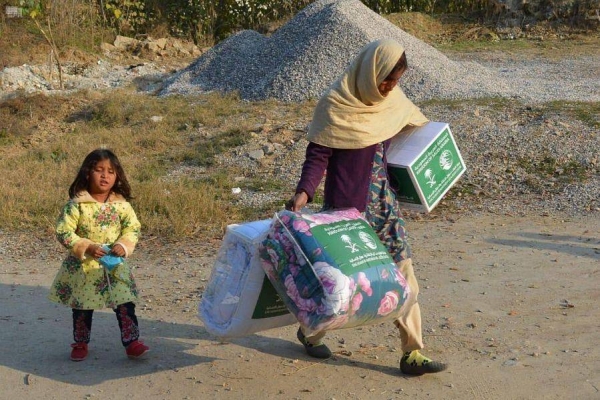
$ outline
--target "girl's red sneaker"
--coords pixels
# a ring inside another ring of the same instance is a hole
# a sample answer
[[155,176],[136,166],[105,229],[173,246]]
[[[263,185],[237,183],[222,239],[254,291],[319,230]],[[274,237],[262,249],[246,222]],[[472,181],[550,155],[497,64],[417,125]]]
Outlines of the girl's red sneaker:
[[88,354],[88,347],[87,343],[81,342],[79,343],[75,343],[71,344],[72,349],[71,353],[70,358],[73,361],[81,361],[85,360]]
[[126,353],[128,357],[133,359],[138,358],[142,356],[149,351],[149,347],[145,345],[142,341],[136,340],[129,344],[126,348]]

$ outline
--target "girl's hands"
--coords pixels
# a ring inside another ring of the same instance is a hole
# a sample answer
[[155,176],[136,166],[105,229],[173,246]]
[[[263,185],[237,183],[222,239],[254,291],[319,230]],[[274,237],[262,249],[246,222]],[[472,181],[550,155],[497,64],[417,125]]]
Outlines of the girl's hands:
[[87,247],[86,253],[96,259],[98,259],[107,254],[107,252],[103,249],[101,245],[97,244],[93,244]]
[[111,252],[113,254],[120,257],[124,257],[126,256],[126,252],[123,246],[119,242],[112,247]]
[[86,253],[96,259],[98,259],[109,253],[123,258],[126,254],[124,247],[120,244],[115,244],[109,252],[105,251],[102,245],[97,244],[93,244],[87,247]]
[[296,211],[300,211],[306,204],[308,200],[308,196],[305,192],[301,192],[296,194],[287,202],[285,206],[287,210]]

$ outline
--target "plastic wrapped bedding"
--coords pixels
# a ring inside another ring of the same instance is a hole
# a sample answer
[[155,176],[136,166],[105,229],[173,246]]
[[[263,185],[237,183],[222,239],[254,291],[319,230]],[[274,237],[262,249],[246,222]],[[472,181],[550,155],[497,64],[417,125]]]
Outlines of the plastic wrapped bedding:
[[271,221],[265,220],[241,224],[228,225],[206,289],[199,305],[199,317],[203,322],[207,331],[214,335],[222,337],[238,337],[273,328],[292,324],[297,322],[294,316],[288,311],[262,269],[258,255],[258,246],[268,231]]
[[356,209],[347,209],[313,214],[302,214],[297,212],[283,211],[276,214],[268,234],[260,247],[261,264],[280,296],[309,335],[326,330],[338,329],[371,324],[397,318],[409,293],[407,282],[372,228]]

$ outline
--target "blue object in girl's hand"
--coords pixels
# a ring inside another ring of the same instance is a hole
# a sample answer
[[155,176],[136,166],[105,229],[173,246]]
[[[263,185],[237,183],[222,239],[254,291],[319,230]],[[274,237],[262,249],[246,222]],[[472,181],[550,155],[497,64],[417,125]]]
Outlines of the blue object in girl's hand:
[[111,249],[108,245],[103,245],[102,247],[105,251],[109,252],[98,260],[108,271],[112,271],[115,267],[124,262],[124,258],[119,256],[116,256],[110,253]]

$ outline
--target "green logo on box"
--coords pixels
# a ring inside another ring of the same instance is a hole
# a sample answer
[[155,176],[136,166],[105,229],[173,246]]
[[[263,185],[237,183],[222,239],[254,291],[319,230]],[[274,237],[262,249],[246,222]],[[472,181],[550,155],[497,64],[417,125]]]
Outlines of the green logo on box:
[[415,161],[413,169],[418,185],[421,189],[426,202],[429,205],[436,203],[465,168],[458,153],[455,145],[448,129],[445,129],[427,150]]
[[389,254],[369,224],[363,220],[353,220],[349,221],[341,221],[329,224],[315,226],[310,230],[322,249],[330,258],[334,260],[337,267],[343,274],[348,275],[376,266],[393,262]]

